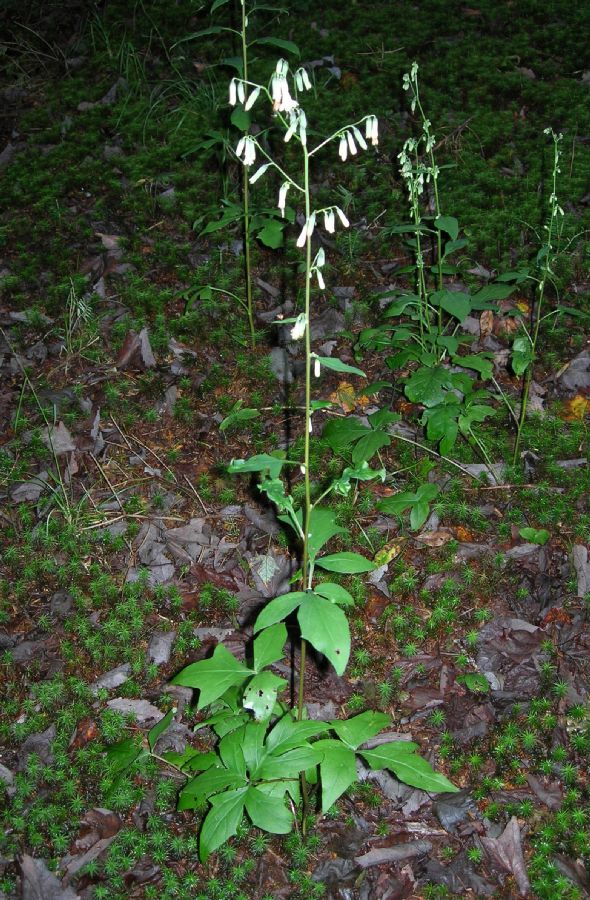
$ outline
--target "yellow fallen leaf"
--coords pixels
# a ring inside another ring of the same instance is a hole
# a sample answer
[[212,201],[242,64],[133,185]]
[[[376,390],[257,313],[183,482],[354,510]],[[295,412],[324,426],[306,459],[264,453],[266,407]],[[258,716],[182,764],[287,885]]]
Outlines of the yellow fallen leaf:
[[590,413],[590,398],[584,397],[580,395],[577,395],[566,404],[566,413],[565,418],[569,420],[573,419],[582,420],[586,415]]
[[370,402],[368,398],[361,394],[357,395],[355,389],[350,383],[344,381],[339,383],[338,388],[329,396],[329,400],[342,408],[344,412],[352,412],[357,406],[364,408]]
[[397,557],[401,552],[405,542],[405,538],[398,538],[385,545],[374,557],[374,563],[379,567],[387,564]]

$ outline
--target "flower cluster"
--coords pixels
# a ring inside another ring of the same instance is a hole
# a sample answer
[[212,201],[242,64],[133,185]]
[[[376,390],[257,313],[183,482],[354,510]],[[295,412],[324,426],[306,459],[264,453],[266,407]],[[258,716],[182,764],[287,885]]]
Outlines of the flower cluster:
[[367,140],[369,140],[374,147],[378,144],[378,121],[375,115],[370,115],[365,120],[365,137],[355,125],[350,126],[341,133],[340,137],[338,153],[342,161],[345,161],[350,153],[351,156],[357,154],[357,143],[363,150],[367,150]]
[[245,135],[240,140],[236,148],[236,154],[242,161],[245,166],[251,165],[256,160],[256,141],[251,135]]
[[276,112],[285,112],[289,113],[298,107],[298,101],[291,97],[287,77],[289,66],[287,61],[283,59],[279,59],[276,65],[275,72],[271,78],[270,89],[270,93],[273,104],[273,110]]
[[261,89],[260,85],[255,85],[251,93],[248,96],[247,91],[248,83],[235,77],[231,79],[229,86],[229,104],[234,107],[238,102],[242,104],[247,111],[251,109],[260,95]]

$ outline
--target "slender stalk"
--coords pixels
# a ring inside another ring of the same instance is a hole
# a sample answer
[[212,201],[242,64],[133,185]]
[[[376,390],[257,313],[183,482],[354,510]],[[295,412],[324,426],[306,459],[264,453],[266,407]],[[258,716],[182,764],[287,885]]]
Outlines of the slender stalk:
[[526,419],[528,402],[532,380],[541,320],[546,283],[552,271],[551,267],[553,244],[553,234],[558,214],[563,216],[563,211],[557,201],[557,176],[559,172],[559,160],[560,154],[558,144],[562,137],[549,129],[544,132],[551,133],[554,141],[554,159],[552,177],[552,192],[550,198],[550,213],[547,227],[547,240],[544,246],[545,251],[541,268],[541,275],[538,286],[536,309],[534,302],[531,312],[534,322],[532,335],[529,339],[531,343],[531,359],[525,373],[521,401],[521,405],[513,455],[513,465],[517,464],[519,455],[522,433]]
[[[251,238],[249,200],[249,166],[243,166],[243,210],[244,216],[243,220],[244,250],[246,286],[246,306],[250,335],[251,346],[254,350],[256,344],[253,308],[251,258]],[[242,23],[241,32],[243,71],[243,80],[248,81],[248,47],[246,39],[247,21],[245,0],[241,0]]]
[[[303,591],[310,588],[308,571],[309,567],[309,538],[311,511],[311,484],[309,463],[310,455],[311,409],[311,343],[310,310],[311,284],[310,272],[311,268],[311,235],[308,233],[306,241],[305,292],[305,315],[306,319],[305,342],[305,425],[304,448],[304,476],[305,496],[303,520],[304,528],[302,570],[302,583]],[[302,720],[304,699],[304,675],[306,652],[306,643],[302,638],[301,645],[298,700],[297,709],[297,719]],[[311,214],[309,183],[309,156],[306,145],[302,145],[304,164],[305,219],[308,222]]]

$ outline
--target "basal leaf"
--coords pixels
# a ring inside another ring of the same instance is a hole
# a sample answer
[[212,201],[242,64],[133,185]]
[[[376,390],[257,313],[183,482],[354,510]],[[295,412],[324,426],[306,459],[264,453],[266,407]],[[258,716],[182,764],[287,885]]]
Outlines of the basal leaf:
[[109,774],[113,777],[128,768],[139,756],[142,752],[142,748],[138,741],[132,738],[128,738],[108,747],[105,754],[109,764]]
[[272,218],[268,218],[262,227],[256,233],[257,238],[266,246],[272,249],[279,249],[283,244],[284,235],[283,233],[287,223],[278,219]]
[[323,429],[322,440],[332,449],[334,453],[342,453],[355,441],[370,432],[368,428],[353,417],[349,417],[342,419],[330,419]]
[[323,597],[312,594],[306,596],[299,607],[298,619],[303,639],[307,640],[317,651],[325,655],[333,665],[338,675],[342,675],[347,665],[350,652],[350,631],[347,618],[340,608]]
[[452,316],[461,322],[468,316],[471,309],[471,299],[468,294],[461,292],[457,292],[446,289],[442,289],[431,294],[429,299],[435,306],[439,306]]
[[226,769],[242,777],[246,777],[246,765],[242,748],[246,725],[227,734],[221,739],[218,749],[219,755]]
[[354,606],[354,600],[351,594],[339,584],[325,582],[315,586],[314,593],[329,600],[333,603],[343,606]]
[[[408,751],[408,742],[398,741],[382,745],[370,751],[359,751],[371,768],[375,769],[386,768],[391,770],[401,782],[428,792],[456,792],[460,790],[443,775],[434,771],[430,763],[420,756],[414,750]],[[416,745],[411,745],[414,749]]]
[[354,465],[359,465],[360,463],[369,461],[375,454],[378,450],[391,444],[391,437],[383,431],[375,430],[363,436],[357,441],[352,452],[352,461]]
[[246,796],[249,788],[243,787],[236,790],[228,790],[211,798],[211,808],[203,823],[200,836],[200,858],[203,863],[208,859],[209,855],[225,843],[231,836],[235,835],[242,819]]
[[295,610],[306,596],[306,592],[300,592],[297,591],[282,595],[270,601],[264,608],[258,616],[254,625],[254,632],[256,633],[285,619],[289,614]]
[[480,373],[482,379],[487,380],[491,379],[493,372],[493,364],[492,360],[481,355],[467,355],[465,356],[455,356],[452,361],[457,365],[471,369]]
[[358,779],[356,764],[356,753],[344,745],[341,741],[332,739],[324,739],[315,742],[314,746],[319,750],[323,751],[324,755],[320,765],[321,786],[322,794],[322,813],[326,813],[346,790]]
[[411,402],[420,403],[427,407],[435,406],[443,402],[447,391],[452,385],[450,372],[442,366],[422,366],[409,379],[406,384],[405,391],[406,395]]
[[256,673],[260,673],[262,669],[281,659],[284,655],[283,651],[284,645],[287,639],[287,630],[285,625],[281,622],[265,629],[258,634],[253,643],[254,669]]
[[339,553],[321,557],[316,560],[317,566],[326,570],[343,574],[355,574],[372,571],[375,567],[373,563],[361,555],[357,553],[349,551],[344,551]]
[[391,721],[390,717],[386,714],[374,711],[367,711],[347,720],[333,720],[330,724],[342,742],[354,750],[361,744],[376,735],[389,725]]
[[541,546],[547,543],[551,536],[549,531],[545,529],[537,529],[530,527],[522,527],[519,532],[520,536],[527,541]]
[[490,685],[485,676],[479,673],[468,673],[466,674],[457,676],[456,682],[463,684],[471,691],[475,693],[486,693],[490,691]]
[[283,798],[270,795],[266,793],[258,787],[251,786],[246,796],[245,807],[253,825],[265,831],[276,834],[285,834],[291,831],[293,824],[293,815],[286,806]]
[[323,753],[315,749],[316,746],[302,745],[279,755],[274,754],[266,759],[258,773],[258,778],[262,780],[285,779],[297,777],[302,772],[318,764],[323,757]]
[[218,644],[211,658],[192,663],[172,679],[171,683],[198,689],[200,693],[197,709],[204,708],[223,695],[226,690],[233,685],[241,684],[253,671],[242,664],[225,648],[223,644]]
[[217,793],[246,785],[246,780],[241,776],[222,767],[210,767],[187,783],[179,794],[177,807],[179,811],[199,808],[210,797]]
[[304,743],[307,739],[327,730],[327,726],[324,722],[309,720],[293,720],[292,712],[288,712],[276,723],[266,738],[266,749],[275,756],[286,752]]
[[255,676],[248,685],[244,692],[243,701],[244,708],[249,709],[254,713],[257,722],[266,722],[272,715],[278,691],[282,690],[288,683],[285,679],[278,677],[271,672],[265,671]]

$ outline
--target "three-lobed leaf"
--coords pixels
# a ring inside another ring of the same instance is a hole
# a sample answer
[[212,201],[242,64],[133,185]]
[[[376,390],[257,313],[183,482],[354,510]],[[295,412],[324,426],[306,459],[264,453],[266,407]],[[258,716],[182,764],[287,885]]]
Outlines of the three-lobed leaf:
[[221,697],[229,687],[243,683],[249,675],[254,674],[252,670],[242,664],[227,650],[223,644],[217,644],[212,657],[190,664],[172,679],[171,683],[200,690],[200,694],[197,709],[202,709]]

